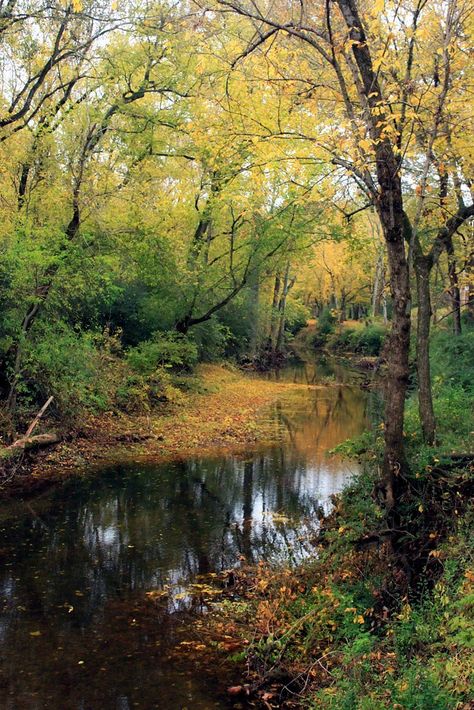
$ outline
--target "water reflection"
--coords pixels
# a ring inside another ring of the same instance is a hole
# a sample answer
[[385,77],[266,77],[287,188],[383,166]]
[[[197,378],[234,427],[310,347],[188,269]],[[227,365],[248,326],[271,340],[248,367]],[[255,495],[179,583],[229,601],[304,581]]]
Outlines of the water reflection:
[[360,432],[366,425],[367,398],[359,389],[339,385],[297,391],[291,398],[277,404],[268,414],[274,428],[287,430],[289,443],[262,449],[247,455],[185,460],[159,465],[138,465],[108,469],[94,478],[71,482],[45,500],[18,507],[16,518],[2,517],[0,591],[4,609],[0,621],[0,699],[2,708],[180,708],[187,705],[196,708],[225,707],[189,669],[181,670],[166,663],[166,647],[177,641],[171,613],[159,614],[144,603],[145,591],[169,586],[172,591],[169,612],[179,608],[182,589],[198,575],[230,568],[243,559],[251,561],[288,557],[294,561],[311,552],[308,533],[316,524],[319,507],[327,508],[330,495],[343,487],[349,477],[357,472],[354,465],[324,453],[342,440]]

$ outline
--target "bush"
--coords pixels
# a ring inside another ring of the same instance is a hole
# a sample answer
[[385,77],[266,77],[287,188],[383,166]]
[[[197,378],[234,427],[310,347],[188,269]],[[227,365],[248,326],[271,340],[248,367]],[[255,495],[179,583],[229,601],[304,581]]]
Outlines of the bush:
[[118,408],[129,413],[148,413],[157,403],[174,403],[179,404],[183,398],[183,394],[176,384],[175,379],[170,372],[163,367],[158,367],[150,375],[138,374],[129,374],[117,387],[115,395],[115,401]]
[[[210,362],[216,361],[228,356],[235,354],[242,345],[229,326],[220,322],[215,316],[207,321],[192,328],[191,335],[197,349],[199,360]],[[247,344],[246,338],[242,335],[244,344]]]
[[365,355],[375,356],[380,354],[382,349],[386,333],[386,328],[378,323],[360,328],[344,328],[330,337],[328,341],[328,345],[331,349],[339,351],[348,351]]
[[54,399],[53,409],[63,418],[75,419],[83,409],[96,410],[106,409],[109,403],[108,387],[105,375],[106,363],[99,348],[104,337],[97,333],[86,333],[72,328],[64,323],[51,325],[43,323],[37,327],[33,338],[24,345],[23,363],[18,390],[23,402],[27,404],[39,404],[52,395]]
[[336,318],[330,309],[326,308],[319,314],[318,321],[314,334],[311,338],[311,345],[316,348],[319,348],[325,346],[329,336],[333,333],[335,328]]
[[128,351],[127,361],[132,370],[140,375],[151,376],[159,367],[176,371],[185,370],[190,370],[196,365],[198,358],[198,353],[196,344],[182,335],[175,333],[156,333],[153,339],[143,342]]
[[474,392],[474,328],[466,329],[460,336],[454,336],[450,333],[442,331],[434,332],[431,341],[431,367],[435,390],[439,391],[443,385],[458,386],[466,391]]
[[318,324],[317,328],[319,335],[323,336],[327,336],[334,332],[336,320],[335,316],[331,310],[325,307],[321,313],[318,318]]
[[286,319],[285,330],[292,335],[296,335],[299,331],[305,327],[311,315],[308,308],[298,301],[289,299],[287,302],[286,311]]
[[198,349],[196,343],[184,336],[174,333],[156,333],[152,339],[143,342],[129,350],[126,357],[126,363],[130,371],[116,389],[116,403],[119,408],[129,412],[148,412],[154,404],[161,402],[179,402],[182,398],[182,394],[175,382],[176,373],[189,372],[195,366],[198,360]]

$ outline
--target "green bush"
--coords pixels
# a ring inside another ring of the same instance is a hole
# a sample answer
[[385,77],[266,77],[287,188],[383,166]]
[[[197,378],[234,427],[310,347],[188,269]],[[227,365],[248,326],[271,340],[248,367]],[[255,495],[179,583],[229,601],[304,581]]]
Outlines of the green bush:
[[438,392],[443,385],[458,386],[466,391],[474,392],[474,328],[466,329],[460,336],[454,336],[450,333],[441,331],[434,332],[430,342],[431,358],[431,369],[435,388]]
[[386,328],[378,324],[374,324],[359,328],[344,328],[330,337],[328,341],[328,346],[332,349],[338,351],[347,351],[366,355],[375,356],[380,354],[386,334]]
[[[212,362],[234,354],[239,348],[239,339],[235,337],[232,328],[227,325],[220,322],[216,317],[212,317],[209,321],[197,325],[192,328],[190,336],[193,340],[197,349],[199,360],[208,362]],[[248,341],[244,340],[245,344]]]
[[323,336],[327,336],[334,332],[336,321],[336,317],[329,308],[325,308],[321,313],[318,318],[318,324],[317,328],[319,335]]
[[176,333],[156,333],[153,339],[143,342],[128,351],[127,356],[127,363],[135,373],[147,376],[152,375],[159,367],[177,371],[184,370],[190,370],[196,365],[198,358],[198,352],[196,344],[186,337]]
[[292,335],[296,335],[296,333],[306,326],[311,314],[308,308],[298,301],[289,299],[286,308],[286,321],[285,330]]
[[95,410],[105,410],[109,403],[108,387],[105,372],[107,365],[103,358],[100,348],[102,338],[100,334],[75,330],[65,323],[51,324],[40,323],[35,330],[34,336],[23,345],[23,359],[18,390],[23,404],[39,404],[52,395],[54,399],[52,410],[57,412],[62,418],[73,419],[84,409]]
[[336,322],[336,318],[330,309],[326,308],[319,314],[317,325],[314,333],[311,338],[311,345],[316,348],[324,347],[329,337],[334,331]]

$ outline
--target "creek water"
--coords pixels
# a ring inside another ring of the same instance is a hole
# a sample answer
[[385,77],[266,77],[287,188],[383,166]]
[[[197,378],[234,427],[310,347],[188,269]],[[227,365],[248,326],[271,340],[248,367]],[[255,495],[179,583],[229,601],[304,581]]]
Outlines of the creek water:
[[[330,509],[330,495],[340,490],[357,471],[357,464],[327,453],[338,443],[363,431],[368,425],[372,398],[352,381],[346,370],[312,362],[289,367],[273,376],[307,385],[279,401],[262,415],[273,428],[285,431],[284,442],[237,453],[225,453],[158,464],[139,463],[107,467],[91,476],[72,480],[37,498],[0,507],[0,704],[1,710],[149,710],[202,710],[227,707],[225,694],[190,662],[180,664],[169,650],[179,644],[181,630],[195,618],[184,612],[191,604],[186,585],[206,575],[235,567],[244,561],[279,560],[294,562],[311,553],[311,535],[320,509]],[[167,590],[166,603],[157,610],[145,593]]]

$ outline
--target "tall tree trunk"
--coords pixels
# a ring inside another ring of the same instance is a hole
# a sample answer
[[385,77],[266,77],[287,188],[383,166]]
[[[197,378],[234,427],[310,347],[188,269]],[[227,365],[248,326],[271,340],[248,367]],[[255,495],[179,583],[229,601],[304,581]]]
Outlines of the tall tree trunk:
[[355,0],[336,0],[347,27],[351,42],[351,49],[361,81],[361,90],[367,102],[367,127],[374,146],[376,175],[378,186],[375,206],[379,217],[387,250],[393,308],[392,326],[386,353],[388,366],[386,384],[385,419],[385,445],[382,472],[381,488],[390,526],[396,527],[396,509],[403,480],[403,471],[406,467],[403,434],[405,400],[409,377],[410,297],[409,271],[405,251],[405,226],[399,160],[390,141],[381,132],[386,118],[384,109],[380,110],[385,104],[377,72],[374,68],[368,42]]
[[384,325],[388,325],[388,316],[387,303],[387,299],[385,293],[383,293],[382,298],[382,308]]
[[453,244],[452,239],[448,239],[446,245],[448,257],[448,273],[450,284],[450,293],[452,305],[453,319],[453,331],[456,336],[460,335],[462,331],[461,316],[461,304],[460,291]]
[[273,351],[276,342],[278,322],[278,305],[280,297],[281,281],[280,273],[275,275],[271,312],[270,317],[270,325],[267,343],[267,351]]
[[345,322],[347,318],[347,311],[346,313],[347,305],[347,294],[343,286],[342,288],[341,295],[340,308],[340,312],[339,321],[341,324]]
[[287,296],[294,283],[294,279],[289,279],[290,262],[288,261],[286,266],[281,297],[278,307],[279,315],[278,333],[274,351],[277,353],[281,352],[283,348],[284,332],[286,317],[286,306]]
[[390,510],[396,505],[403,473],[406,466],[403,433],[405,400],[409,377],[410,302],[409,277],[403,241],[390,237],[392,230],[392,217],[384,214],[382,222],[384,229],[388,234],[387,243],[393,311],[391,331],[388,340],[388,346],[385,351],[388,366],[385,393],[385,445],[383,467],[383,481],[386,505]]
[[433,405],[430,367],[429,344],[431,316],[430,275],[431,268],[430,259],[422,255],[416,255],[414,262],[417,289],[418,305],[417,330],[417,338],[416,342],[417,352],[418,394],[420,419],[425,442],[430,445],[434,444],[436,435],[435,426],[436,428]]
[[372,297],[372,316],[375,317],[380,313],[382,296],[384,288],[385,280],[383,253],[379,253],[377,257]]
[[250,331],[249,354],[251,358],[255,358],[259,348],[260,324],[259,313],[260,305],[259,301],[260,289],[260,276],[257,269],[252,275],[249,293],[249,305],[250,327]]

